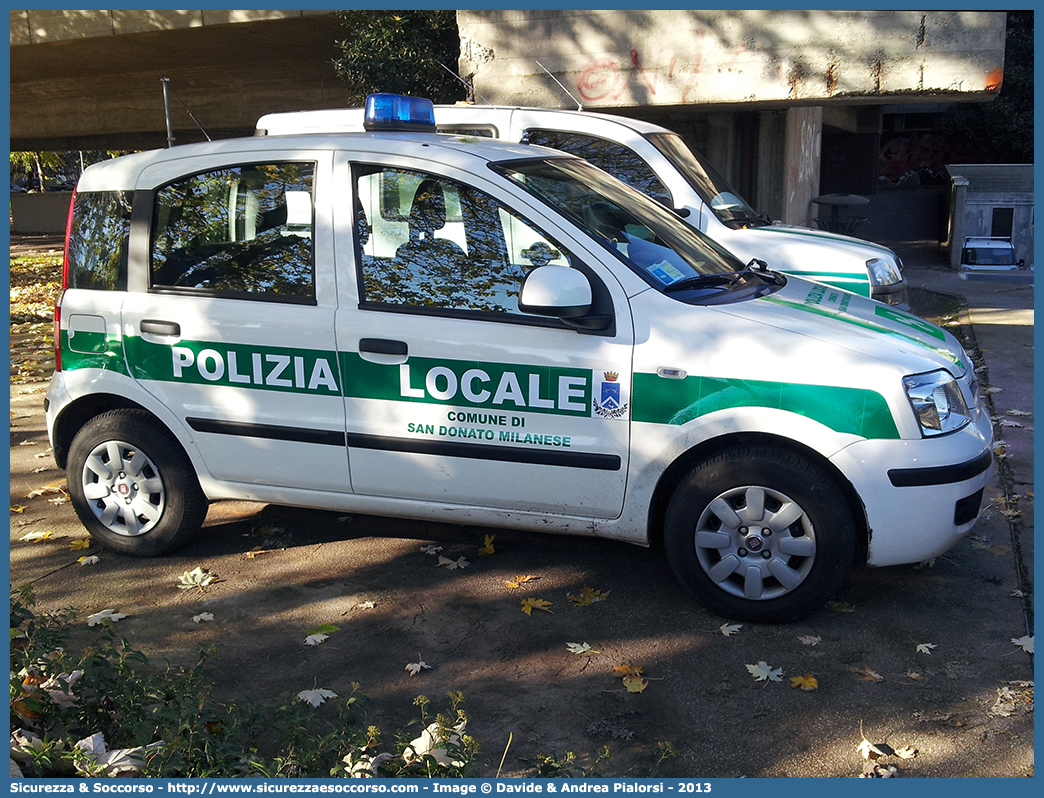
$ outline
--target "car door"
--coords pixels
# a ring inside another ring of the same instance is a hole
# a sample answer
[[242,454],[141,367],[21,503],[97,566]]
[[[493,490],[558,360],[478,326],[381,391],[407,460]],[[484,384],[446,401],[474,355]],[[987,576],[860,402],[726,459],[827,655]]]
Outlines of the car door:
[[336,289],[333,278],[329,212],[322,196],[332,163],[329,152],[303,158],[299,152],[284,157],[268,152],[260,163],[256,155],[221,156],[185,175],[183,162],[153,166],[141,179],[159,188],[149,193],[151,236],[133,256],[148,264],[134,273],[148,274],[148,284],[133,287],[122,313],[129,371],[185,426],[213,477],[230,482],[332,491],[350,491],[345,443],[342,389],[334,339]]
[[[355,217],[338,228],[339,271],[358,275],[357,305],[338,312],[337,333],[345,379],[347,433],[354,491],[360,494],[498,509],[609,518],[620,514],[626,482],[629,438],[629,393],[633,336],[626,297],[614,279],[593,257],[529,208],[515,209],[516,201],[469,175],[430,163],[385,157],[362,163],[339,163],[338,182],[351,182]],[[585,270],[614,319],[609,329],[585,335],[558,320],[526,315],[518,310],[518,289],[527,271],[542,263]],[[354,234],[354,252],[341,245],[350,224]]]

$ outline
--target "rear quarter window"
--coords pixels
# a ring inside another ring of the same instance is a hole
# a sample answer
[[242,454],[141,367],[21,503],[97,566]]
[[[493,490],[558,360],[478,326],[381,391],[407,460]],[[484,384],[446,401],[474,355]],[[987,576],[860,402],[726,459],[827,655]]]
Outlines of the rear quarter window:
[[68,288],[116,291],[125,291],[127,286],[128,249],[133,191],[114,191],[110,192],[82,192],[75,195],[67,249],[68,261]]

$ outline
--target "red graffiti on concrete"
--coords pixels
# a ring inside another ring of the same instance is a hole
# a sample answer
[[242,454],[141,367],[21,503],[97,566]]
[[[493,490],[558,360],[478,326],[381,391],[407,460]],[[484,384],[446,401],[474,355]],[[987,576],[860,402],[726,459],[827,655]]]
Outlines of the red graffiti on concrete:
[[651,94],[655,95],[656,91],[655,80],[657,75],[654,71],[652,80],[642,66],[639,53],[636,49],[631,49],[630,54],[631,62],[648,87]]
[[[593,59],[581,73],[576,85],[580,94],[586,101],[617,100],[627,91],[631,73],[640,76],[651,96],[665,88],[673,87],[680,94],[682,103],[690,101],[689,96],[698,86],[697,79],[707,66],[704,62],[706,46],[704,31],[697,31],[694,36],[692,54],[687,57],[672,53],[661,53],[657,61],[667,66],[651,66],[644,64],[639,49],[630,49],[629,54],[630,65],[623,66],[613,58],[605,56]],[[758,56],[758,52],[749,50],[742,44],[736,44],[729,52],[721,54],[719,63],[708,66],[720,73],[741,73],[757,66],[750,61]],[[777,65],[777,78],[783,86],[788,82]]]
[[595,101],[609,98],[614,100],[619,98],[626,84],[621,75],[614,60],[610,58],[600,58],[592,61],[585,69],[578,80],[577,88],[583,98],[589,101]]

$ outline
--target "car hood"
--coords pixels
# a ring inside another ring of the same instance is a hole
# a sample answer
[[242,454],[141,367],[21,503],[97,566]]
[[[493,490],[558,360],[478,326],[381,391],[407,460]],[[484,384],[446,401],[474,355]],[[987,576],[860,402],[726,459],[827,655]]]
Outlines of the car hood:
[[789,276],[785,287],[771,295],[745,302],[715,306],[716,311],[844,348],[880,361],[899,362],[913,372],[944,368],[956,377],[962,377],[971,366],[960,342],[949,332],[917,316],[843,290]]
[[872,242],[850,236],[798,226],[773,224],[768,226],[747,228],[747,231],[751,238],[765,242],[775,242],[789,244],[799,244],[804,242],[835,247],[862,258],[879,257],[895,258],[894,252],[888,248]]

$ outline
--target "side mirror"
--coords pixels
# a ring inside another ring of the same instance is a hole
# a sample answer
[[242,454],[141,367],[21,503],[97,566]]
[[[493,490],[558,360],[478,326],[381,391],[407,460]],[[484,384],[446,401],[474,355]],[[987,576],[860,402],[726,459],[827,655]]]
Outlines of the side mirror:
[[587,277],[581,272],[575,269],[559,266],[540,266],[530,271],[523,282],[519,297],[519,308],[522,312],[536,315],[556,317],[564,319],[581,317],[589,312],[593,300],[591,286]]

